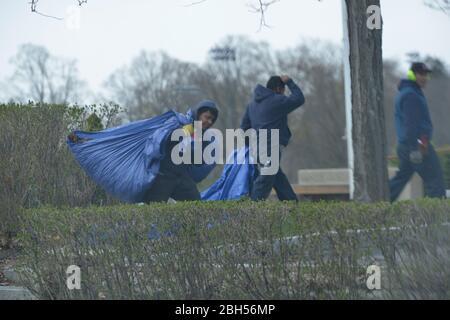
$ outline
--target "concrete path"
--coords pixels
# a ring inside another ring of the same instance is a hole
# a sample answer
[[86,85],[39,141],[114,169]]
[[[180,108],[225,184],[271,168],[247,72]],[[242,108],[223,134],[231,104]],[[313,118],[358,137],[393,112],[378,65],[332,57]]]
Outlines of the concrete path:
[[36,300],[36,298],[31,294],[29,290],[26,289],[21,287],[9,286],[0,286],[0,300]]
[[[8,285],[6,286],[0,286],[0,300],[36,300],[36,297],[33,296],[29,290],[25,288],[12,285]],[[5,278],[11,283],[18,283],[18,275],[14,270],[10,269],[3,269],[2,272]]]

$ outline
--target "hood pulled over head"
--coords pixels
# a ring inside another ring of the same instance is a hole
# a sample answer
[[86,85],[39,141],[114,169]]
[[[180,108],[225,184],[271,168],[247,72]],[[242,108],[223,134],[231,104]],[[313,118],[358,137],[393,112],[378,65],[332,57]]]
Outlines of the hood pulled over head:
[[254,96],[253,94],[254,101],[258,103],[275,94],[274,91],[271,90],[261,85],[257,85],[257,86],[254,91]]
[[213,114],[214,118],[214,123],[216,122],[219,114],[219,110],[215,102],[214,102],[210,100],[204,100],[199,103],[193,108],[191,109],[193,118],[196,122],[199,118],[199,115],[205,111],[209,111]]

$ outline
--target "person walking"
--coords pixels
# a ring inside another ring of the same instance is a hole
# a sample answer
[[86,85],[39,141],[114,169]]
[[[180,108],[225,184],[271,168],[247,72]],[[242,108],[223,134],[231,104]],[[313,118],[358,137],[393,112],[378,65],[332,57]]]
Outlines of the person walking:
[[412,64],[408,74],[408,78],[401,81],[399,85],[399,90],[395,102],[395,123],[398,142],[397,151],[398,157],[400,162],[399,169],[396,174],[389,182],[391,202],[395,201],[416,171],[424,181],[425,193],[426,197],[439,198],[444,198],[446,195],[444,178],[442,168],[439,159],[431,142],[433,134],[433,127],[426,98],[423,91],[427,84],[431,70],[423,63],[417,62]]
[[[264,129],[268,130],[267,150],[271,150],[271,129],[279,130],[279,141],[274,142],[278,148],[279,146],[280,158],[284,148],[287,146],[292,135],[288,125],[288,114],[302,106],[305,102],[305,98],[302,91],[296,83],[288,76],[272,76],[267,83],[266,87],[258,84],[254,91],[253,99],[247,107],[246,111],[241,123],[241,127],[244,131],[252,128],[256,130],[259,140],[259,130]],[[259,175],[254,181],[251,189],[250,196],[253,201],[267,200],[273,187],[279,199],[283,201],[298,201],[297,197],[293,189],[286,176],[280,167],[276,173],[272,175],[265,175],[261,174],[261,169],[268,164],[258,163]],[[286,85],[290,89],[291,95],[286,97],[285,92]]]

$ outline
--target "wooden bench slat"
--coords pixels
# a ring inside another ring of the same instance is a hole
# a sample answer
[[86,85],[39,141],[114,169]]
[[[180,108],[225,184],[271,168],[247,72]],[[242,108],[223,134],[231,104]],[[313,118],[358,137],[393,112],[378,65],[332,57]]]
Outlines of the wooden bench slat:
[[[299,195],[348,195],[349,193],[349,187],[346,185],[327,185],[319,186],[321,185],[313,186],[308,186],[292,185],[293,188],[295,193]],[[275,192],[273,189],[272,191],[273,195]]]

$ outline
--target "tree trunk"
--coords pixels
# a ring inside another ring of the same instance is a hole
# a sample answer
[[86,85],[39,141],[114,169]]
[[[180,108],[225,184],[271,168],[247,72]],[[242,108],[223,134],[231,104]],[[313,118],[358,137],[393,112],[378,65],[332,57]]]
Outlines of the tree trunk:
[[346,0],[347,6],[350,54],[352,101],[354,164],[354,180],[355,186],[354,199],[358,201],[369,202],[389,200],[389,195],[387,165],[387,143],[385,127],[385,119],[383,103],[383,71],[382,48],[382,29],[370,30],[367,25],[368,17],[367,11],[369,6],[374,5],[380,6],[380,0]]

